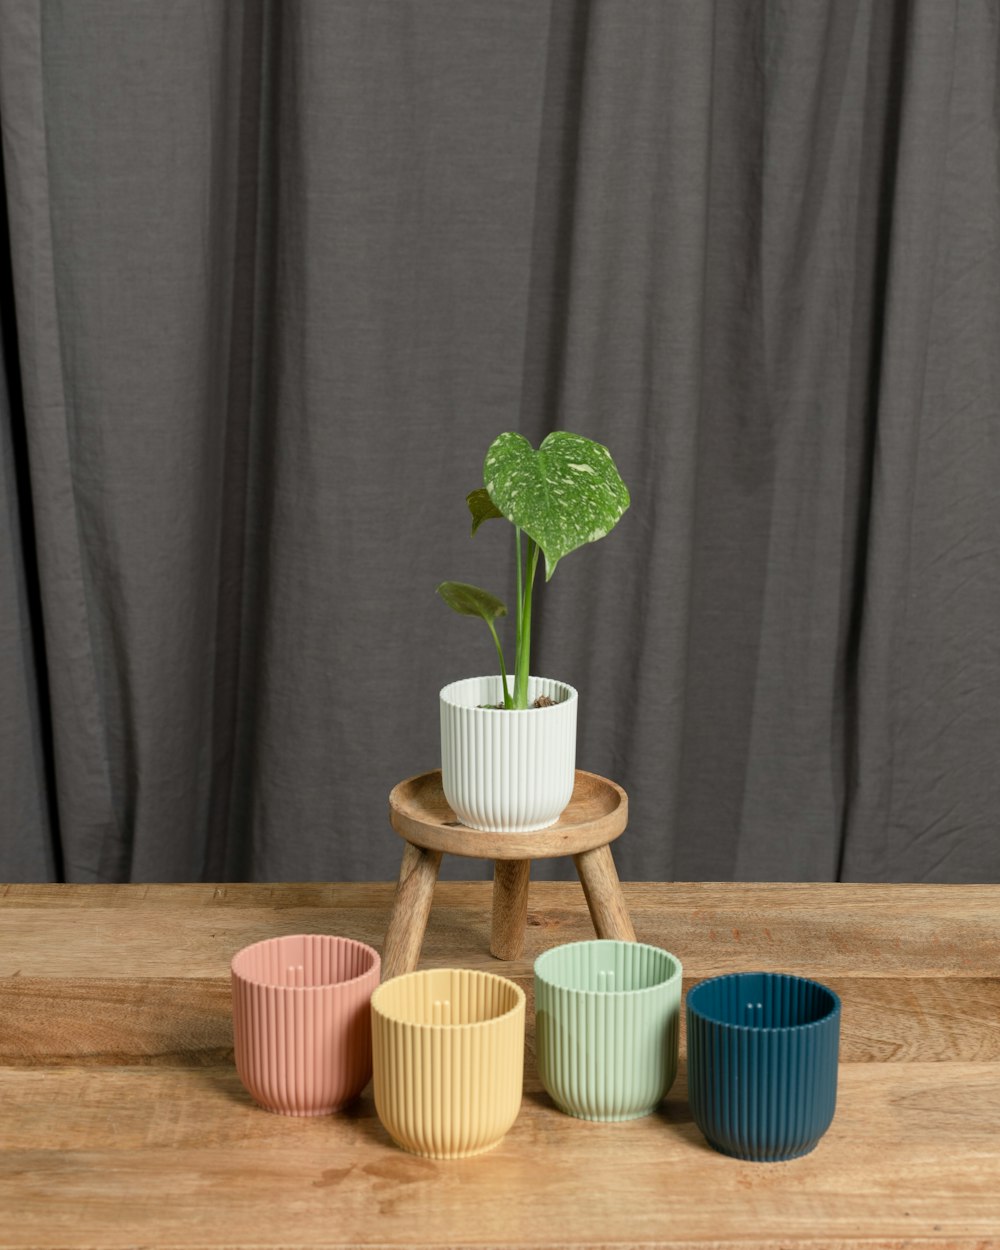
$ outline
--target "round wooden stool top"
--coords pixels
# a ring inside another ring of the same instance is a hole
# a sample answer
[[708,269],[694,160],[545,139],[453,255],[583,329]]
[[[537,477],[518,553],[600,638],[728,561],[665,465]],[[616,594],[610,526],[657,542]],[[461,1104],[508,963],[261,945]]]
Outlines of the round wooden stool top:
[[523,860],[579,854],[605,845],[617,838],[627,828],[628,804],[626,792],[611,780],[577,769],[574,790],[569,804],[555,824],[539,831],[514,833],[476,831],[461,824],[448,804],[442,786],[441,772],[438,768],[398,783],[390,793],[390,820],[393,827],[406,841],[423,848],[467,857],[497,860]]

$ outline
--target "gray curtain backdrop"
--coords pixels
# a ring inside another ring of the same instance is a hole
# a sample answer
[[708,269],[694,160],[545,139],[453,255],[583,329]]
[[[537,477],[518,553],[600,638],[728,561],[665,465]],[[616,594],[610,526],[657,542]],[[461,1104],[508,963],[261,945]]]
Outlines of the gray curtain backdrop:
[[[499,524],[470,539],[464,499],[497,432],[570,429],[607,443],[632,491],[633,506],[610,537],[567,558],[541,594],[534,668],[581,689],[579,765],[616,778],[630,791],[632,823],[615,851],[623,878],[1000,881],[1000,208],[997,0],[331,0],[228,3],[197,0],[1,0],[0,61],[4,226],[0,265],[3,359],[0,390],[0,872],[8,880],[346,879],[394,877],[401,847],[385,817],[391,785],[438,762],[438,688],[494,666],[487,630],[450,614],[432,591],[445,578],[512,593],[512,545]],[[478,875],[478,864],[450,861],[450,875]]]

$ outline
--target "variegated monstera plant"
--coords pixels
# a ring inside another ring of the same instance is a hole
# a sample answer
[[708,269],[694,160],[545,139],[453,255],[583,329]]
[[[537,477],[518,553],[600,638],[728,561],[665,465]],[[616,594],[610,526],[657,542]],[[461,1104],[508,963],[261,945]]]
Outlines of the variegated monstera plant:
[[526,709],[529,678],[532,589],[540,554],[545,557],[546,581],[550,579],[560,559],[577,548],[606,536],[627,509],[631,498],[606,447],[580,435],[559,431],[549,434],[536,451],[522,435],[513,432],[503,433],[491,444],[484,461],[484,486],[467,495],[473,535],[484,521],[495,518],[507,519],[514,527],[516,559],[516,653],[512,691],[494,621],[508,612],[504,603],[490,592],[464,583],[444,582],[436,590],[452,609],[462,615],[481,617],[487,624],[496,647],[504,689],[504,708]]

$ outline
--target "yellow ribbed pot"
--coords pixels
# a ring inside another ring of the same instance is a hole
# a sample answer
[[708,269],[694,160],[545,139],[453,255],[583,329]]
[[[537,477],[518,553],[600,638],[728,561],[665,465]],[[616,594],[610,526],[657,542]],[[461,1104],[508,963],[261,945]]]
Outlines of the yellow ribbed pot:
[[433,1158],[460,1158],[482,1153],[497,1145],[518,1117],[522,1095],[525,1015],[525,994],[514,982],[490,973],[457,969],[439,969],[412,973],[389,980],[375,991],[371,1000],[375,1107],[382,1123],[395,1142],[411,1153]]

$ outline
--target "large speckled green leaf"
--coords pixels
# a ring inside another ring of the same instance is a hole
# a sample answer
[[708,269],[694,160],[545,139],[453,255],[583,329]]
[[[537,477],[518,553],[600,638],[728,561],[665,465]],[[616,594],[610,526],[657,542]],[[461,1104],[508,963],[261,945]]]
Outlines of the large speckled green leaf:
[[536,542],[545,555],[547,581],[561,558],[578,547],[606,536],[630,504],[629,494],[606,447],[582,436],[558,430],[548,435],[536,451],[522,435],[512,432],[501,434],[491,445],[484,460],[484,483],[490,498],[504,515]]
[[436,591],[453,610],[462,615],[480,617],[488,621],[507,614],[507,608],[501,600],[486,591],[471,585],[457,582],[443,582],[437,586]]

